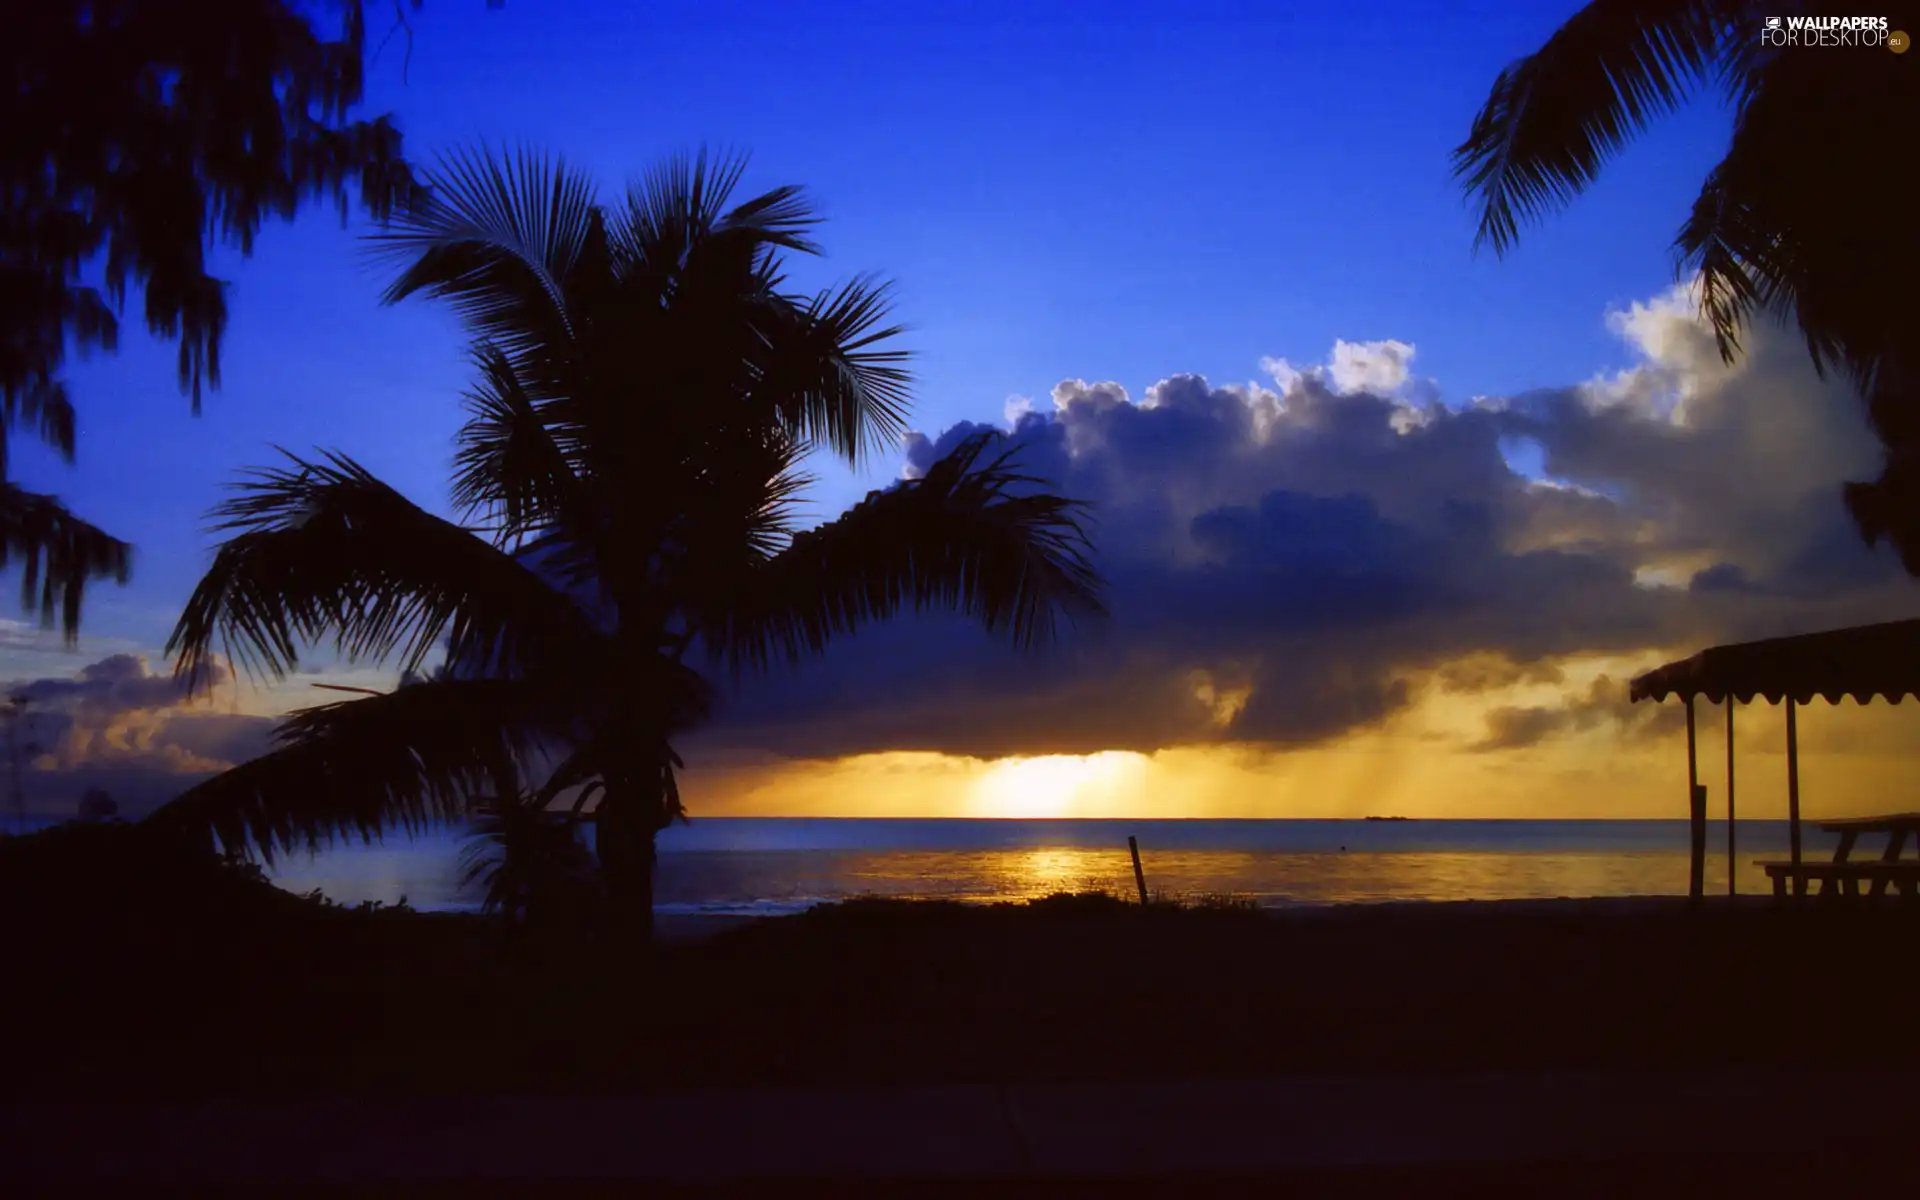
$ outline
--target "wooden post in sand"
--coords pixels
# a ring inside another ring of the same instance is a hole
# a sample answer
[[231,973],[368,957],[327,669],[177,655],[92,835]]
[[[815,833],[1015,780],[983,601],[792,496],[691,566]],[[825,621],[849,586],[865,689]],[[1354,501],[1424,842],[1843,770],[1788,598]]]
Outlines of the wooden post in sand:
[[1797,724],[1795,700],[1790,694],[1786,699],[1786,715],[1790,856],[1794,869],[1794,895],[1798,897],[1806,892],[1806,882],[1798,873],[1802,856],[1800,812]]
[[1149,905],[1149,898],[1136,837],[1129,835],[1128,841],[1140,902],[1143,907]]
[[1727,831],[1728,891],[1729,896],[1737,893],[1736,881],[1737,873],[1735,854],[1735,806],[1734,711],[1737,700],[1730,691],[1725,700],[1726,707]]
[[1694,696],[1688,695],[1685,700],[1690,812],[1690,899],[1699,900],[1704,894],[1705,826],[1705,790],[1698,781]]

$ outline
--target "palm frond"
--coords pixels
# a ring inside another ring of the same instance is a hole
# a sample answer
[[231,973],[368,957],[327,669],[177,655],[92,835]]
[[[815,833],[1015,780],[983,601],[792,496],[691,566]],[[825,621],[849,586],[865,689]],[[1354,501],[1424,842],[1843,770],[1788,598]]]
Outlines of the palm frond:
[[737,496],[738,504],[731,514],[737,522],[728,522],[726,527],[735,547],[748,555],[762,559],[772,557],[788,545],[793,534],[793,523],[803,495],[816,481],[814,477],[798,470],[799,450],[795,447],[790,449],[791,461],[757,478],[745,481],[744,495]]
[[579,825],[565,814],[547,812],[525,796],[485,801],[459,858],[458,886],[463,890],[481,890],[483,910],[514,920],[538,918],[553,910],[577,912],[600,897],[592,857],[579,837]]
[[[1698,273],[1702,310],[1713,329],[1722,359],[1731,365],[1740,352],[1741,332],[1756,314],[1790,312],[1800,290],[1803,258],[1789,213],[1781,205],[1787,186],[1782,173],[1797,169],[1785,159],[1805,152],[1781,143],[1792,127],[1782,123],[1783,116],[1796,123],[1809,119],[1810,113],[1783,114],[1781,104],[1788,92],[1803,91],[1812,56],[1779,54],[1763,57],[1748,55],[1756,70],[1742,96],[1734,135],[1725,158],[1710,172],[1674,244],[1677,273],[1682,279]],[[1816,367],[1822,360],[1822,350],[1814,347]]]
[[910,351],[885,344],[905,332],[905,326],[884,324],[890,314],[891,286],[873,277],[862,276],[833,291],[820,294],[804,307],[771,308],[763,326],[767,343],[755,394],[756,403],[774,413],[793,438],[826,447],[855,465],[867,451],[896,448],[904,432],[911,396]]
[[[726,206],[746,166],[745,156],[708,153],[704,148],[696,154],[670,157],[629,186],[624,204],[608,215],[609,246],[629,312],[640,320],[650,311],[692,300],[695,307],[710,307],[715,300],[732,303],[770,293],[769,281],[779,278],[779,250],[817,254],[821,248],[805,235],[821,220],[803,189],[790,186],[777,187],[728,210]],[[740,321],[707,324],[709,334]],[[750,322],[737,331],[751,332]]]
[[[589,800],[606,792],[608,779],[621,780],[638,764],[665,772],[670,779],[672,771],[685,768],[684,761],[664,736],[639,743],[617,731],[587,739],[564,756],[550,771],[544,783],[528,801],[538,811],[546,811],[568,791],[578,789],[571,813],[576,819]],[[685,811],[679,807],[677,787],[671,789],[669,816],[683,819]],[[644,722],[669,733],[692,723]]]
[[404,269],[383,295],[392,304],[418,292],[447,300],[475,334],[516,356],[547,353],[572,341],[576,333],[569,294],[577,270],[601,266],[590,261],[603,233],[590,179],[561,160],[526,151],[499,155],[485,148],[444,155],[437,170],[426,178],[429,190],[399,210],[384,229],[368,238],[375,258],[400,264]]
[[1770,309],[1792,293],[1791,279],[1784,267],[1789,256],[1779,234],[1756,213],[1750,200],[1737,194],[1722,166],[1710,174],[1675,244],[1679,273],[1684,277],[1698,275],[1701,291],[1701,310],[1711,324],[1723,362],[1732,364],[1739,354],[1741,333],[1756,311]]
[[450,657],[476,672],[527,674],[559,661],[578,673],[591,671],[602,634],[577,605],[501,548],[417,507],[348,458],[330,455],[315,463],[288,454],[289,467],[256,471],[216,513],[217,529],[231,533],[188,602],[167,644],[180,672],[197,686],[216,644],[251,673],[284,676],[294,668],[300,648],[331,634],[336,649],[350,661],[382,661],[398,653],[402,670],[413,671],[444,637]]
[[5,478],[9,464],[9,432],[23,428],[31,432],[69,464],[74,461],[76,415],[63,382],[57,379],[29,380],[17,388],[9,388],[0,393],[0,478]]
[[1890,450],[1878,479],[1865,482],[1850,482],[1843,487],[1844,503],[1862,538],[1869,545],[1876,545],[1883,539],[1891,543],[1909,576],[1920,576],[1920,451],[1909,445]]
[[395,826],[413,832],[466,815],[472,798],[499,794],[503,784],[516,791],[522,765],[539,752],[539,739],[573,736],[571,715],[554,694],[520,682],[496,680],[443,680],[301,710],[288,718],[276,733],[277,748],[194,786],[147,818],[152,824],[188,831],[211,831],[230,852],[250,847],[270,862],[277,853],[318,848],[348,835],[371,841]]
[[1898,56],[1878,54],[1835,59],[1825,55],[1782,52],[1759,60],[1727,154],[1711,175],[1676,245],[1682,270],[1699,270],[1707,309],[1724,358],[1738,353],[1740,331],[1756,314],[1793,315],[1816,369],[1823,376],[1837,369],[1859,392],[1886,453],[1879,479],[1847,484],[1843,497],[1858,531],[1871,544],[1890,540],[1910,574],[1920,574],[1920,415],[1912,382],[1920,375],[1920,326],[1903,257],[1887,250],[1889,235],[1910,221],[1909,166],[1886,149],[1886,114],[1910,110],[1920,99],[1920,81]]
[[[820,223],[811,202],[798,187],[779,187],[703,224],[691,225],[678,258],[679,268],[673,278],[672,298],[685,307],[709,308],[716,299],[723,305],[734,305],[772,295],[770,281],[779,277],[782,250],[818,255],[821,247],[803,235],[805,230]],[[752,332],[752,322],[739,322],[742,334]],[[666,261],[667,254],[654,250],[653,261]]]
[[749,232],[764,246],[776,246],[804,254],[819,254],[821,248],[805,236],[805,231],[822,223],[818,209],[803,188],[784,184],[732,208],[717,222],[716,233]]
[[746,165],[746,157],[725,152],[710,156],[704,147],[693,155],[679,154],[664,158],[627,189],[625,213],[609,232],[617,252],[626,261],[670,274],[680,270],[692,245],[719,224]]
[[959,611],[1025,649],[1052,639],[1059,620],[1103,615],[1102,582],[1092,563],[1083,503],[1047,494],[1045,481],[1013,469],[1010,450],[980,462],[1001,435],[991,432],[969,438],[921,478],[875,494],[832,523],[796,536],[787,551],[738,573],[728,590],[731,602],[700,614],[698,630],[712,654],[738,671],[742,666],[761,667],[776,659],[797,660],[824,647],[832,638],[906,609]]
[[85,592],[90,580],[109,579],[124,585],[131,576],[132,547],[72,514],[53,496],[28,492],[11,483],[0,481],[0,570],[19,562],[22,567],[22,605],[28,612],[38,609],[43,625],[51,629],[57,617],[69,646],[77,641]]
[[468,395],[469,418],[460,431],[452,499],[468,518],[485,521],[502,544],[514,542],[534,528],[561,523],[580,486],[569,450],[572,440],[563,423],[554,419],[558,401],[535,401],[504,352],[490,343],[483,343],[474,353],[481,380]]
[[1740,328],[1756,313],[1795,314],[1818,372],[1837,364],[1871,400],[1881,361],[1907,342],[1898,326],[1910,310],[1910,282],[1884,249],[1884,232],[1904,222],[1904,164],[1888,161],[1878,121],[1884,105],[1915,85],[1900,65],[1870,60],[1838,70],[1820,55],[1776,54],[1762,64],[1753,94],[1742,108],[1727,154],[1710,174],[1675,244],[1680,272],[1700,272],[1705,310],[1726,360],[1738,353]]
[[704,564],[716,558],[753,562],[769,557],[789,545],[802,495],[816,480],[799,469],[807,448],[776,426],[725,424],[715,430],[697,458],[699,470],[681,483],[672,497],[674,524],[668,550],[698,578]]
[[1749,8],[1738,0],[1593,0],[1565,22],[1540,50],[1508,67],[1498,77],[1467,138],[1454,152],[1454,174],[1477,199],[1480,211],[1475,246],[1490,245],[1502,255],[1515,243],[1521,223],[1562,207],[1585,189],[1626,143],[1684,100],[1691,88],[1708,78],[1733,35],[1728,24]]
[[[602,759],[608,748],[603,742],[596,739],[573,749],[554,766],[541,786],[527,802],[540,811],[549,811],[554,802],[571,789],[581,789],[582,794],[591,791],[602,771]],[[583,794],[576,799],[576,811],[589,797]]]

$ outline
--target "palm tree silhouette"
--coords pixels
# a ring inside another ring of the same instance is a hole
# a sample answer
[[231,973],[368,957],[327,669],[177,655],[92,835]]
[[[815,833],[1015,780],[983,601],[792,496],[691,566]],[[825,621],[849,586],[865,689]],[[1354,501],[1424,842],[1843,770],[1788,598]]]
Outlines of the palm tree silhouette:
[[216,645],[251,672],[284,677],[302,646],[328,637],[348,660],[394,660],[411,674],[442,644],[449,669],[390,692],[302,710],[282,725],[276,750],[197,786],[158,814],[261,850],[463,813],[468,796],[529,794],[542,811],[572,792],[576,815],[592,801],[596,849],[612,899],[632,922],[650,923],[655,834],[682,813],[673,740],[709,715],[710,687],[688,654],[734,675],[801,658],[901,608],[958,610],[1024,648],[1049,641],[1059,621],[1104,612],[1080,505],[1021,472],[991,434],[974,436],[921,477],[875,494],[826,526],[795,532],[801,458],[817,446],[852,462],[902,432],[911,383],[881,285],[866,277],[811,298],[783,291],[783,252],[813,253],[814,211],[798,189],[782,187],[728,208],[741,161],[670,160],[605,207],[579,172],[536,154],[451,156],[428,195],[376,243],[403,267],[387,298],[423,293],[448,300],[476,336],[477,379],[457,452],[453,496],[471,530],[420,509],[346,457],[329,454],[254,473],[217,515],[227,539],[183,612],[169,644],[190,682],[204,681]]
[[576,919],[588,913],[600,896],[592,858],[579,836],[579,824],[540,806],[536,797],[522,796],[475,804],[480,815],[461,853],[458,882],[461,889],[481,889],[483,911],[503,916],[511,923],[543,923]]
[[[1852,14],[1853,7],[1830,0],[1791,4],[1745,0],[1594,0],[1565,22],[1543,47],[1502,72],[1455,156],[1456,174],[1479,201],[1477,242],[1503,254],[1514,245],[1521,223],[1562,207],[1585,189],[1631,138],[1705,86],[1717,86],[1735,108],[1735,129],[1726,155],[1708,176],[1674,244],[1680,272],[1699,274],[1705,314],[1729,363],[1738,355],[1741,333],[1757,315],[1793,313],[1820,372],[1836,365],[1860,388],[1887,455],[1878,481],[1848,484],[1844,496],[1857,526],[1870,543],[1885,537],[1899,549],[1908,572],[1920,576],[1920,408],[1913,395],[1920,368],[1920,310],[1898,240],[1910,227],[1909,163],[1892,140],[1920,114],[1920,77],[1911,61],[1882,47],[1791,45],[1766,20],[1785,9],[1800,15]],[[1890,30],[1915,28],[1895,17]]]

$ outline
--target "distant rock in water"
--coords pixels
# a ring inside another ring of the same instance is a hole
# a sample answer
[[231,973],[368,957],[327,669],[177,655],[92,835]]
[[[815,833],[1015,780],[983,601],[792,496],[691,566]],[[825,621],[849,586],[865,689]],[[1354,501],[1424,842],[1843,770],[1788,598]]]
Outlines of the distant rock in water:
[[1367,816],[1363,819],[1371,822],[1386,821],[1409,821],[1414,818],[1404,816]]

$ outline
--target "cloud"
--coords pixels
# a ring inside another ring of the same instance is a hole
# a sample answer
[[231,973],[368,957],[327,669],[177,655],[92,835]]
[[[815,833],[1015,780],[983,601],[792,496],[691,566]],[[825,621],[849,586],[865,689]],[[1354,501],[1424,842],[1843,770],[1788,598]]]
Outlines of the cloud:
[[1478,654],[1461,658],[1444,665],[1435,673],[1433,681],[1440,690],[1450,693],[1479,693],[1526,684],[1558,684],[1566,677],[1561,668],[1550,662],[1517,663],[1496,654]]
[[[1337,343],[1327,363],[1303,368],[1268,359],[1274,383],[1216,386],[1195,375],[1173,375],[1135,399],[1121,383],[1066,379],[1052,390],[1052,412],[1015,405],[1008,412],[1025,467],[1095,505],[1100,565],[1111,583],[1112,619],[1035,658],[1014,655],[962,622],[928,617],[871,629],[795,671],[748,682],[695,747],[819,758],[890,749],[988,756],[1227,745],[1285,747],[1319,744],[1382,725],[1434,690],[1462,695],[1559,680],[1561,663],[1578,656],[1620,656],[1909,615],[1912,590],[1891,556],[1862,545],[1840,506],[1840,482],[1872,473],[1877,451],[1854,396],[1818,378],[1790,330],[1754,329],[1744,361],[1724,365],[1683,288],[1612,315],[1611,326],[1639,355],[1630,370],[1555,389],[1449,405],[1413,371],[1415,346],[1400,342]],[[1612,694],[1506,706],[1481,743],[1511,746],[1619,722]],[[903,474],[913,478],[979,426],[967,423],[907,440]],[[1516,474],[1505,451],[1518,442],[1538,447],[1539,478]]]
[[1627,680],[1602,675],[1585,692],[1570,696],[1558,705],[1500,706],[1486,713],[1486,736],[1471,747],[1478,752],[1527,748],[1560,733],[1583,732],[1609,726],[1624,736],[1645,737],[1664,735],[1683,725],[1685,711],[1676,706],[1634,705],[1629,701]]
[[[145,656],[123,652],[100,659],[67,678],[43,678],[6,684],[6,694],[27,702],[17,735],[29,768],[23,781],[28,806],[42,812],[70,812],[89,788],[102,787],[115,797],[123,814],[138,817],[209,775],[266,752],[275,720],[264,716],[218,711],[207,696],[192,698],[169,671],[154,671]],[[233,676],[227,663],[215,662],[212,673],[213,695],[231,688]]]
[[[170,672],[152,672],[144,655],[118,652],[83,668],[70,679],[47,678],[9,685],[8,695],[24,698],[34,705],[64,705],[110,715],[142,710],[167,708],[188,700],[186,686]],[[207,681],[211,690],[231,685],[232,669],[223,661],[214,662]]]
[[1297,368],[1283,358],[1263,357],[1259,368],[1270,375],[1283,393],[1303,380],[1311,380],[1340,395],[1366,394],[1378,397],[1394,397],[1408,401],[1411,407],[1422,408],[1438,400],[1438,389],[1432,380],[1415,379],[1410,368],[1416,353],[1414,345],[1391,339],[1371,342],[1336,341],[1326,364]]
[[12,618],[0,618],[0,649],[11,650],[38,650],[46,640],[45,632],[37,626]]

